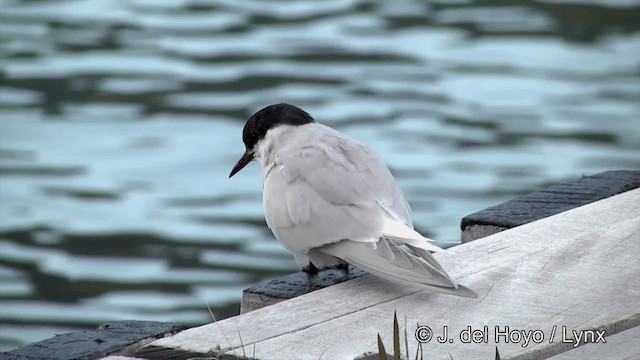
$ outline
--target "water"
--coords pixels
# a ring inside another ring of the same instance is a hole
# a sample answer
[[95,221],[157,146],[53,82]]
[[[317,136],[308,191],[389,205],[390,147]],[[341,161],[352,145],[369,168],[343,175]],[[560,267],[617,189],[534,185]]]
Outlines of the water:
[[85,0],[81,1],[1,1],[0,13],[0,351],[61,333],[119,319],[142,319],[200,324],[209,322],[208,303],[219,318],[237,314],[241,290],[259,281],[294,271],[298,266],[273,238],[263,221],[258,167],[254,163],[231,180],[226,177],[243,150],[240,134],[245,120],[257,109],[274,102],[291,102],[309,111],[315,118],[373,146],[387,162],[410,200],[417,229],[448,246],[459,241],[462,216],[553,183],[610,169],[640,169],[640,1],[508,1],[406,1],[398,3],[368,0],[298,1],[216,1]]

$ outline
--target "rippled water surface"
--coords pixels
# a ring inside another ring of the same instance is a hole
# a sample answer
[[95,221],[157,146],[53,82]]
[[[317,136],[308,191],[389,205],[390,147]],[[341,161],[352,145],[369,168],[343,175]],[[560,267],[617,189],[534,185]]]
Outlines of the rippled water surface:
[[269,103],[292,102],[307,110],[319,121],[372,145],[389,165],[411,202],[416,228],[447,246],[459,242],[459,222],[464,215],[550,184],[606,170],[640,168],[640,1],[376,1],[372,0],[290,1],[113,0],[55,1],[0,1],[0,351],[60,333],[118,319],[142,319],[199,324],[209,322],[208,303],[219,318],[237,313],[241,290],[263,279],[297,270],[292,257],[274,240],[263,219],[258,165],[253,164],[229,181],[228,172],[242,152],[241,129],[249,115]]

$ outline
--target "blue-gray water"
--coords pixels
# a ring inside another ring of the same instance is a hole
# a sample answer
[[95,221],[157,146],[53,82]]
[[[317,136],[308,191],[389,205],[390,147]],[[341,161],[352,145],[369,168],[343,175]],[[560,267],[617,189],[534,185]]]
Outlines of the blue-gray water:
[[244,150],[240,134],[247,116],[269,103],[288,102],[302,106],[318,120],[372,145],[386,160],[411,202],[416,228],[447,245],[459,242],[459,221],[464,215],[550,184],[609,169],[640,169],[640,1],[402,1],[346,0],[316,1],[87,0],[79,1],[0,1],[0,351],[59,333],[118,319],[145,319],[199,324],[211,321],[206,304],[221,318],[236,313],[242,289],[260,280],[296,270],[292,257],[276,243],[263,221],[258,165],[253,164],[229,181],[227,173]]

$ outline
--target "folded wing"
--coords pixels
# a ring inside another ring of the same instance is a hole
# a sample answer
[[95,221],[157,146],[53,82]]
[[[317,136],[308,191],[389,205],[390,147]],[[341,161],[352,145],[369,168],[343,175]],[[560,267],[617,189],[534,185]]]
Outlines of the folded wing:
[[[297,259],[308,256],[328,264],[333,263],[332,258],[338,258],[383,278],[410,286],[417,286],[439,292],[467,296],[476,296],[472,291],[453,282],[429,252],[442,250],[414,230],[409,213],[409,206],[388,168],[376,153],[366,146],[322,125],[310,124],[321,128],[308,132],[317,138],[307,139],[298,146],[291,146],[279,152],[275,160],[275,165],[265,178],[263,193],[267,224],[281,243],[295,254]],[[403,250],[401,246],[406,246],[410,251]]]

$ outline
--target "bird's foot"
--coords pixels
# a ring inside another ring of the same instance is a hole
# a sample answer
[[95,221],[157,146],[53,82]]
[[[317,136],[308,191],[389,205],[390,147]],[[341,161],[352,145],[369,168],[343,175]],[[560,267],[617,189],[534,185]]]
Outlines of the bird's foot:
[[345,262],[346,263],[343,263],[336,265],[336,268],[345,272],[345,274],[349,274],[349,264]]
[[319,270],[314,264],[310,262],[307,266],[302,268],[302,271],[305,272],[310,275],[316,275],[319,271]]

